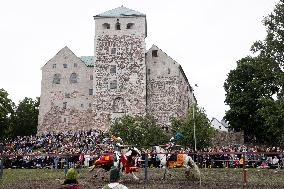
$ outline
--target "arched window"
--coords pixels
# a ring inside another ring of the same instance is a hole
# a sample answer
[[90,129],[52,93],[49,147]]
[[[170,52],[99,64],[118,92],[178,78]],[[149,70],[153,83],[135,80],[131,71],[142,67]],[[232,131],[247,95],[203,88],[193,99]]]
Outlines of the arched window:
[[134,25],[134,23],[128,23],[126,29],[133,29]]
[[53,79],[53,84],[60,84],[61,75],[59,74],[54,74]]
[[116,30],[121,30],[121,26],[120,28],[121,25],[118,21],[115,26]]
[[76,73],[72,73],[70,76],[69,82],[72,83],[77,83],[77,74]]
[[118,97],[114,99],[113,104],[113,112],[119,113],[123,113],[124,112],[124,108],[125,102],[124,104],[124,99],[120,97]]
[[110,29],[110,25],[111,24],[106,23],[102,24],[103,29]]

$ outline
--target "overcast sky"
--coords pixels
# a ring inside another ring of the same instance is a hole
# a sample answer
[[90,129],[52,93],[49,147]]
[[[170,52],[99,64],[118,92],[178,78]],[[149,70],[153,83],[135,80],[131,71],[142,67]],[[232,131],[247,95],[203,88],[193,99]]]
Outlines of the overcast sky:
[[262,22],[263,18],[273,11],[277,0],[158,0],[48,0],[10,0],[1,2],[0,9],[0,50],[1,54],[0,69],[0,87],[5,89],[16,104],[25,97],[35,98],[40,95],[41,67],[63,47],[67,46],[78,56],[94,55],[94,38],[95,30],[93,16],[122,5],[129,8],[146,14],[147,20],[148,37],[146,38],[147,50],[155,44],[180,64],[181,64],[194,91],[199,105],[205,109],[209,119],[213,117],[221,120],[228,108],[224,105],[225,93],[223,85],[229,71],[236,67],[236,61],[250,54],[249,49],[254,41],[264,39],[266,32]]

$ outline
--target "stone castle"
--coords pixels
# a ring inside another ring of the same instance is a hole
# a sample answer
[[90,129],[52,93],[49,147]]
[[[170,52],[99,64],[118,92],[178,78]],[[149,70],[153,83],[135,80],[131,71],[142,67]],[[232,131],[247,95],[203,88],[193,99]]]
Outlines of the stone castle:
[[144,115],[147,113],[154,116],[159,124],[165,129],[169,129],[171,117],[181,117],[185,116],[190,106],[196,102],[193,91],[181,66],[158,47],[153,45],[147,52],[145,42],[147,35],[146,15],[122,6],[94,16],[95,24],[95,45],[94,56],[85,56],[77,57],[67,46],[62,49],[42,67],[42,74],[40,104],[39,114],[38,133],[50,132],[51,131],[58,132],[68,130],[85,130],[94,129],[107,130],[112,120],[127,114],[134,115]]

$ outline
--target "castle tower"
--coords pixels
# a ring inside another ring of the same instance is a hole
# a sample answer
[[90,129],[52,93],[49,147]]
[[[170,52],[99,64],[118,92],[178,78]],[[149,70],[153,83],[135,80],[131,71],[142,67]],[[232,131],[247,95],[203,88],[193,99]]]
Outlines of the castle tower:
[[145,114],[146,110],[146,70],[145,55],[146,51],[145,42],[145,37],[147,36],[146,23],[146,15],[122,6],[94,16],[95,22],[95,42],[94,81],[93,85],[95,100],[94,105],[94,109],[97,113],[95,123],[98,128],[107,129],[111,120],[113,120],[126,114],[137,115]]

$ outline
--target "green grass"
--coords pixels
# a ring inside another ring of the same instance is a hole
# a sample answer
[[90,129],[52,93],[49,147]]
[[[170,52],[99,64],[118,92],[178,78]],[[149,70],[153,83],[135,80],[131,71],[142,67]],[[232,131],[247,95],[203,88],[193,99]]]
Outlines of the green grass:
[[[27,188],[59,188],[64,179],[64,170],[36,169],[4,169],[4,174],[0,184],[0,188],[18,189]],[[167,177],[166,181],[160,181],[164,173],[162,169],[150,168],[148,170],[148,182],[144,182],[144,169],[139,169],[137,176],[142,180],[137,183],[131,179],[130,175],[124,176],[122,180],[131,188],[160,188],[155,185],[163,186],[166,188],[179,188],[177,186],[182,183],[185,184],[192,184],[192,181],[188,181],[184,173],[185,169],[171,169],[171,177]],[[243,176],[242,169],[233,169],[218,168],[214,169],[201,169],[202,177],[202,182],[203,188],[210,188],[210,186],[215,185],[222,186],[219,188],[227,188],[228,185],[231,188],[241,188],[243,181]],[[284,170],[264,169],[260,170],[256,169],[247,169],[247,180],[249,186],[256,186],[268,188],[283,188],[284,184]],[[87,169],[80,170],[79,183],[83,185],[83,188],[99,188],[108,182],[107,181],[103,181],[99,178],[95,179],[92,178],[92,174],[87,171]],[[199,185],[197,184],[192,187],[193,188]]]

